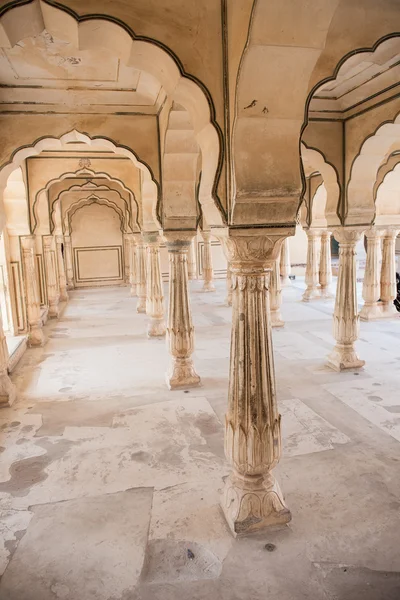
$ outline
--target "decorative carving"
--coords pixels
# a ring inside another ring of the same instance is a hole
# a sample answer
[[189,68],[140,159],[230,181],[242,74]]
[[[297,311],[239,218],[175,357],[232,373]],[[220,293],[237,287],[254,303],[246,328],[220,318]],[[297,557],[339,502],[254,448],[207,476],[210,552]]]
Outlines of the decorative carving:
[[200,379],[194,368],[191,356],[194,349],[194,329],[192,321],[188,288],[187,255],[195,232],[164,232],[169,255],[169,306],[167,332],[167,338],[172,359],[172,365],[170,370],[167,374],[167,384],[170,389],[175,389],[191,387],[199,385]]
[[147,285],[146,312],[150,317],[150,321],[147,332],[149,337],[161,337],[165,335],[166,331],[166,327],[164,317],[164,302],[163,287],[160,264],[160,239],[158,233],[149,233],[143,235],[146,243],[147,259]]
[[320,258],[319,273],[320,293],[321,297],[326,299],[333,298],[333,295],[331,291],[332,275],[331,252],[331,231],[324,230],[321,234],[321,247]]
[[382,256],[381,251],[381,243],[382,231],[372,228],[365,232],[367,240],[367,252],[362,294],[364,300],[364,304],[360,312],[360,319],[366,321],[377,319],[381,316],[381,308],[378,304],[380,297],[380,272]]
[[333,351],[328,357],[328,366],[338,371],[349,369],[361,368],[366,362],[359,359],[354,347],[354,342],[358,339],[359,331],[359,321],[356,282],[356,245],[362,234],[363,230],[358,228],[343,228],[333,230],[334,237],[339,243],[339,269],[334,313],[333,318],[333,333],[337,342]]
[[66,276],[64,259],[62,249],[63,243],[65,252],[65,246],[63,236],[56,236],[56,248],[58,268],[59,279],[60,301],[68,301],[67,280]]
[[89,169],[91,166],[91,162],[89,158],[85,157],[79,159],[79,168],[84,169]]
[[204,261],[203,268],[203,278],[204,282],[202,290],[206,292],[211,292],[215,291],[215,287],[213,283],[213,268],[212,264],[211,243],[211,237],[210,232],[204,231],[203,230],[202,235],[204,242],[203,257]]
[[289,242],[289,238],[285,238],[283,242],[281,247],[280,260],[280,272],[281,282],[282,288],[291,284],[289,276],[291,272],[290,253]]
[[397,295],[396,280],[395,251],[395,243],[399,230],[390,228],[385,231],[382,242],[382,265],[380,286],[381,308],[381,318],[389,318],[398,317],[399,315],[393,303],[393,302]]
[[138,313],[146,313],[146,253],[144,241],[142,237],[140,236],[137,241],[136,250],[137,265],[136,270],[137,275],[136,286],[138,300],[136,309]]
[[317,230],[309,229],[306,231],[308,239],[307,256],[307,261],[305,277],[305,281],[307,287],[302,297],[303,302],[307,302],[314,299],[320,298],[320,294],[318,286],[319,280],[320,251],[321,235],[321,231]]
[[38,286],[38,282],[35,264],[35,241],[33,236],[21,237],[22,254],[24,270],[24,278],[26,301],[27,317],[29,329],[28,339],[30,346],[43,346],[45,341],[43,332],[40,305],[40,298]]
[[278,485],[271,472],[278,462],[281,452],[280,418],[276,398],[268,286],[273,261],[279,281],[278,258],[280,245],[287,232],[274,235],[269,232],[259,233],[252,239],[245,232],[242,236],[237,230],[230,236],[220,236],[232,270],[232,294],[233,304],[228,405],[225,432],[225,453],[234,470],[226,481],[222,501],[222,507],[228,523],[235,535],[241,535],[276,524],[289,522],[291,516]]

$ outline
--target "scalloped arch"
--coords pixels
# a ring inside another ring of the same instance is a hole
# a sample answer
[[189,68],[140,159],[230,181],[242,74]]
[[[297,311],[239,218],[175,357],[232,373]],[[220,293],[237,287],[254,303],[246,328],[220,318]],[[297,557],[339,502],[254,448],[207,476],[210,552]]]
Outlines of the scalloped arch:
[[71,235],[72,231],[72,218],[78,211],[87,206],[94,204],[105,205],[114,210],[118,215],[121,225],[121,233],[125,233],[126,223],[123,213],[119,207],[113,202],[105,198],[100,197],[94,194],[92,194],[85,198],[78,200],[71,205],[66,212],[63,224],[63,234],[67,235]]

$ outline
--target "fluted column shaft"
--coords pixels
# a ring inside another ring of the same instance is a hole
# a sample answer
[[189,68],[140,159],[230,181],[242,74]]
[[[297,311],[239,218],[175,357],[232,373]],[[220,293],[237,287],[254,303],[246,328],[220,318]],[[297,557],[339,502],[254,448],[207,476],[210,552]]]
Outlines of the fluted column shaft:
[[46,273],[47,294],[49,305],[49,318],[58,318],[59,314],[59,306],[60,294],[57,276],[55,257],[54,240],[53,236],[43,236],[43,243],[44,261]]
[[321,231],[309,229],[306,232],[308,238],[307,257],[307,261],[305,277],[305,282],[307,287],[301,299],[306,302],[320,297],[319,287],[318,289],[319,279],[320,253]]
[[146,254],[145,243],[142,236],[138,239],[136,247],[137,267],[137,274],[136,287],[138,300],[137,305],[137,313],[146,313],[146,291],[147,286],[146,281]]
[[354,344],[359,335],[359,321],[356,282],[356,245],[362,234],[362,229],[356,228],[343,228],[334,230],[335,239],[339,242],[339,269],[335,305],[333,319],[333,335],[337,342],[335,348],[328,358],[328,366],[338,371],[363,367],[366,362],[359,359],[355,349]]
[[56,238],[56,250],[58,269],[59,279],[60,301],[68,301],[67,280],[66,276],[64,259],[62,250],[62,246],[64,242],[63,236],[57,235]]
[[272,327],[280,327],[284,326],[284,322],[281,315],[282,295],[280,272],[280,259],[278,258],[277,260],[273,261],[270,276],[270,283],[269,287],[270,297],[270,307],[271,323]]
[[331,289],[332,279],[331,245],[331,238],[332,232],[325,230],[321,234],[321,246],[320,259],[319,272],[320,294],[322,298],[332,298],[333,296]]
[[197,386],[200,382],[200,378],[195,370],[191,356],[194,349],[194,330],[191,313],[188,284],[187,255],[195,232],[164,232],[169,256],[169,305],[167,331],[167,339],[172,359],[171,369],[167,374],[167,384],[170,389],[176,389]]
[[382,257],[381,252],[381,241],[382,231],[372,228],[364,233],[367,239],[367,250],[365,271],[364,275],[362,296],[364,300],[364,304],[360,312],[360,319],[366,321],[379,318],[381,314],[381,308],[378,304],[380,297],[380,286],[381,264]]
[[5,335],[4,333],[2,319],[0,314],[0,408],[2,407],[11,406],[16,397],[16,389],[14,385],[11,381],[8,372],[9,354]]
[[264,232],[256,234],[250,230],[232,230],[220,238],[232,269],[232,297],[233,301],[228,406],[225,425],[225,453],[234,470],[226,481],[222,499],[222,507],[228,523],[234,535],[241,535],[273,525],[288,522],[291,517],[272,471],[278,462],[281,454],[280,416],[277,408],[269,299],[269,279],[272,263],[277,263],[281,241],[289,232]]
[[124,248],[124,280],[127,285],[130,285],[130,245],[131,245],[130,238],[130,234],[125,233],[123,236]]
[[290,252],[289,243],[289,238],[286,238],[283,242],[281,247],[280,260],[280,270],[281,284],[284,288],[284,286],[290,285],[291,282],[289,276],[291,272]]
[[232,273],[229,262],[227,264],[226,285],[227,290],[226,303],[227,306],[232,306]]
[[27,318],[29,330],[28,338],[30,346],[41,346],[45,343],[42,325],[39,290],[35,259],[35,241],[33,236],[21,237],[22,254],[24,270],[24,280],[26,300]]
[[136,242],[134,236],[132,235],[129,240],[129,272],[130,294],[132,297],[136,297],[137,293],[137,285],[136,281],[137,277],[137,269],[136,246]]
[[211,233],[203,230],[202,235],[204,241],[203,256],[204,263],[203,266],[203,278],[204,282],[203,287],[203,291],[210,292],[215,291],[215,287],[213,283],[213,269],[212,262],[211,239]]
[[197,279],[197,236],[195,236],[191,242],[187,256],[187,261],[188,279],[193,280]]
[[165,335],[166,331],[166,327],[164,317],[164,302],[163,285],[160,264],[160,239],[158,233],[148,233],[143,235],[146,243],[147,259],[147,282],[146,305],[146,312],[150,319],[147,332],[149,337],[161,337]]
[[73,290],[74,286],[73,260],[72,255],[72,247],[71,240],[70,236],[65,235],[64,238],[65,257],[66,261],[66,272],[68,288]]
[[399,229],[389,229],[384,232],[382,240],[382,262],[380,286],[381,310],[381,317],[385,318],[398,317],[399,314],[394,306],[393,302],[397,295],[396,276],[395,251],[395,244]]

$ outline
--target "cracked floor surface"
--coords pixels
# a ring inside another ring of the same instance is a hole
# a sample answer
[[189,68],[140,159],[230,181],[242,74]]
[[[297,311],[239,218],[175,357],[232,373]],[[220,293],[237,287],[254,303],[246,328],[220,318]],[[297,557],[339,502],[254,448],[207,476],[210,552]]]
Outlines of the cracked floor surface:
[[[224,306],[225,282],[217,282],[217,293],[201,293],[201,282],[191,282],[191,295],[196,335],[195,364],[204,384],[196,390],[168,392],[164,379],[169,359],[164,341],[146,338],[146,316],[135,314],[135,302],[125,287],[74,291],[60,319],[46,325],[47,346],[27,351],[12,376],[20,394],[16,404],[0,412],[0,600],[259,600],[263,599],[296,600],[400,600],[400,553],[398,541],[400,505],[400,343],[400,321],[362,323],[358,352],[367,362],[364,371],[337,374],[324,367],[324,359],[331,348],[331,301],[300,302],[303,285],[301,281],[284,290],[283,316],[287,325],[273,334],[279,404],[283,422],[283,457],[276,471],[293,516],[291,525],[235,541],[229,533],[219,507],[219,493],[228,470],[223,453],[223,417],[226,404],[231,310]],[[273,543],[272,553],[264,547]]]

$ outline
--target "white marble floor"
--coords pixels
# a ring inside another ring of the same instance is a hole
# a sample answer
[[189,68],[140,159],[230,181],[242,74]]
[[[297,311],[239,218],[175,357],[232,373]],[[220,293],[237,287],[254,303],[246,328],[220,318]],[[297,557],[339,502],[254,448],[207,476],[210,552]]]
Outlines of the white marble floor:
[[[294,518],[289,526],[235,541],[230,535],[219,507],[219,494],[228,469],[223,456],[223,418],[226,403],[231,309],[224,306],[225,282],[217,282],[217,293],[202,294],[200,281],[190,283],[196,336],[195,364],[203,383],[197,390],[167,391],[164,378],[169,359],[164,341],[146,339],[146,316],[135,314],[136,300],[129,297],[127,288],[74,291],[60,319],[45,326],[48,341],[44,349],[28,349],[12,376],[18,388],[19,401],[0,412],[0,600],[265,600],[400,600],[400,551],[398,541],[400,521],[400,320],[362,324],[358,352],[367,362],[365,370],[338,374],[324,367],[324,359],[332,347],[331,325],[332,301],[299,302],[304,285],[301,280],[284,290],[283,316],[287,325],[273,334],[279,404],[282,415],[284,456],[276,471]],[[264,549],[267,542],[277,546],[272,553]]]

